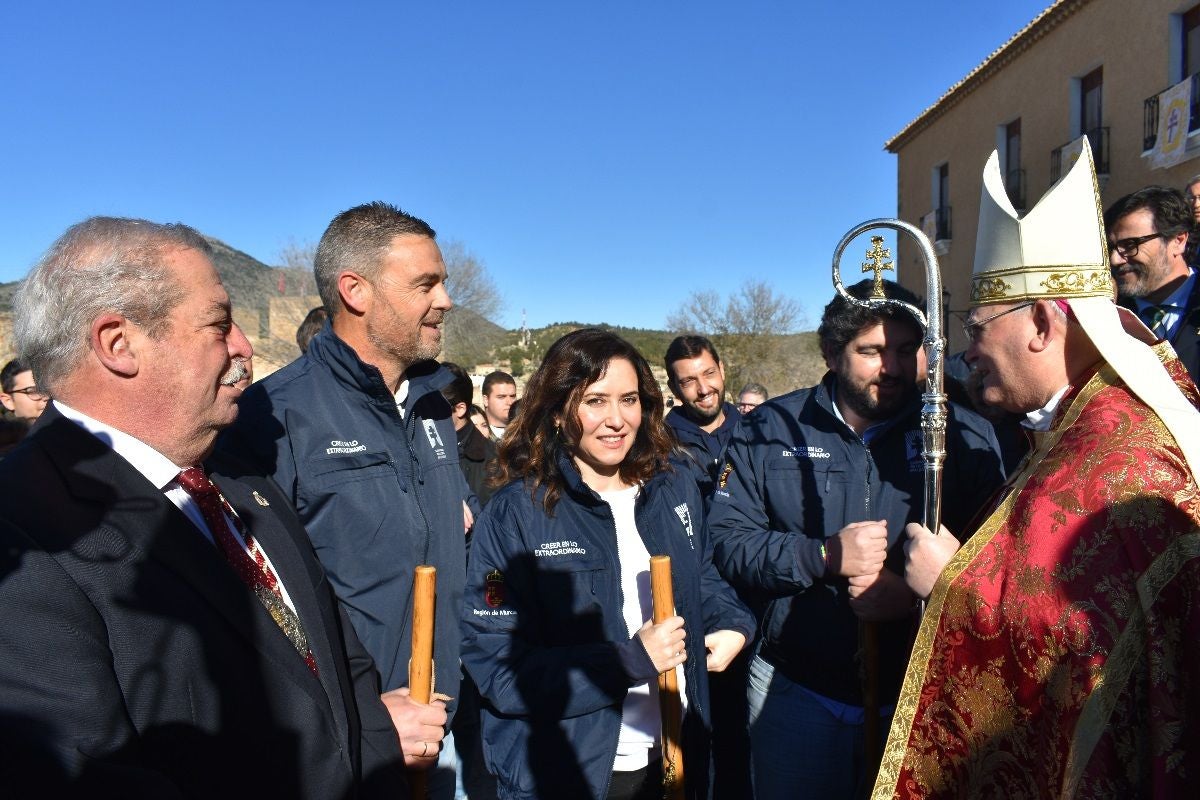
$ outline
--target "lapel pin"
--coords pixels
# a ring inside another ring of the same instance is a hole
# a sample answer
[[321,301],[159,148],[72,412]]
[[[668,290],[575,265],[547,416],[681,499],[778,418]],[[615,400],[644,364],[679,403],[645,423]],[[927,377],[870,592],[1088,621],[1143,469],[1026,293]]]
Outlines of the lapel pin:
[[252,491],[252,495],[255,501],[261,506],[265,507],[269,507],[269,502],[261,495],[256,491]]

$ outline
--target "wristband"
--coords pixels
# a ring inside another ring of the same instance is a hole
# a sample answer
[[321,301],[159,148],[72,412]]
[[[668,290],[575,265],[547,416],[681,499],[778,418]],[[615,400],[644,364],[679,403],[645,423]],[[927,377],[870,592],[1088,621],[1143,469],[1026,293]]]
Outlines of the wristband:
[[820,545],[820,553],[824,570],[824,574],[828,574],[829,568],[829,554],[825,543],[823,541]]

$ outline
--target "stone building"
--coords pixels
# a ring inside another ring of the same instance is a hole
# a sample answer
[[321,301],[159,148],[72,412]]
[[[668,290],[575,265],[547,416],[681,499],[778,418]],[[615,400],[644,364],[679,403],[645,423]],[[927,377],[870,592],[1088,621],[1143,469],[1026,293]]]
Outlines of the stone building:
[[[1047,8],[887,142],[885,148],[898,156],[898,217],[923,229],[935,243],[943,275],[951,352],[966,346],[960,327],[952,321],[968,307],[983,166],[992,150],[997,150],[1013,205],[1025,212],[1074,161],[1070,143],[1085,134],[1093,150],[1104,206],[1125,194],[1154,183],[1182,189],[1189,178],[1200,172],[1200,125],[1200,5],[1194,0],[1060,0]],[[900,281],[921,294],[924,289],[918,251],[910,239],[899,237],[897,257]]]

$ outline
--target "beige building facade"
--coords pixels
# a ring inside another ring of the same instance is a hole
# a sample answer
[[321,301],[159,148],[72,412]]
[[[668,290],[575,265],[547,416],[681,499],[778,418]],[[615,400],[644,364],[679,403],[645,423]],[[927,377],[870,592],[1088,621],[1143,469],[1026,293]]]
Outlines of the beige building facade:
[[[884,145],[898,156],[898,217],[923,229],[935,243],[943,276],[951,353],[966,346],[958,320],[968,307],[983,166],[992,151],[997,150],[1011,200],[1019,211],[1027,211],[1072,163],[1071,142],[1085,134],[1093,147],[1104,207],[1121,196],[1153,183],[1184,189],[1188,179],[1200,171],[1200,2],[1193,0],[1062,0],[1055,2]],[[897,257],[901,282],[919,293],[925,292],[919,254],[913,241],[900,236]],[[1179,86],[1175,91],[1191,87],[1191,99],[1169,103],[1164,91]],[[1160,166],[1163,144],[1175,145],[1173,165]],[[1167,136],[1159,132],[1164,123],[1172,124]]]

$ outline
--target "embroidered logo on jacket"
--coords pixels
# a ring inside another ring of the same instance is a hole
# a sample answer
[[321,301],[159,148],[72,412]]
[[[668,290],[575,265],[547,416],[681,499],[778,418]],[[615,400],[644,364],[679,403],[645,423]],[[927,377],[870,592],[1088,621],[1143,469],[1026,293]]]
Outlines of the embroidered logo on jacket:
[[587,555],[587,549],[578,545],[578,541],[557,541],[555,542],[545,542],[540,544],[534,551],[534,557],[548,557],[568,555]]
[[690,510],[687,503],[682,503],[673,509],[682,523],[690,545],[693,550],[695,547],[693,539],[694,533],[690,514]]
[[496,608],[502,605],[505,601],[505,580],[503,574],[498,570],[494,570],[487,574],[485,584],[485,601],[489,607]]
[[367,446],[360,444],[357,439],[348,441],[338,440],[332,440],[329,447],[325,449],[327,455],[343,454],[347,454],[365,451]]
[[783,448],[780,455],[783,457],[795,457],[813,459],[830,459],[832,454],[820,446],[796,446],[791,448]]
[[905,433],[906,454],[908,459],[910,472],[920,472],[924,470],[924,461],[922,453],[923,447],[923,432],[919,429],[910,430]]
[[437,458],[441,460],[446,458],[446,451],[434,420],[423,420],[422,423],[425,434]]

